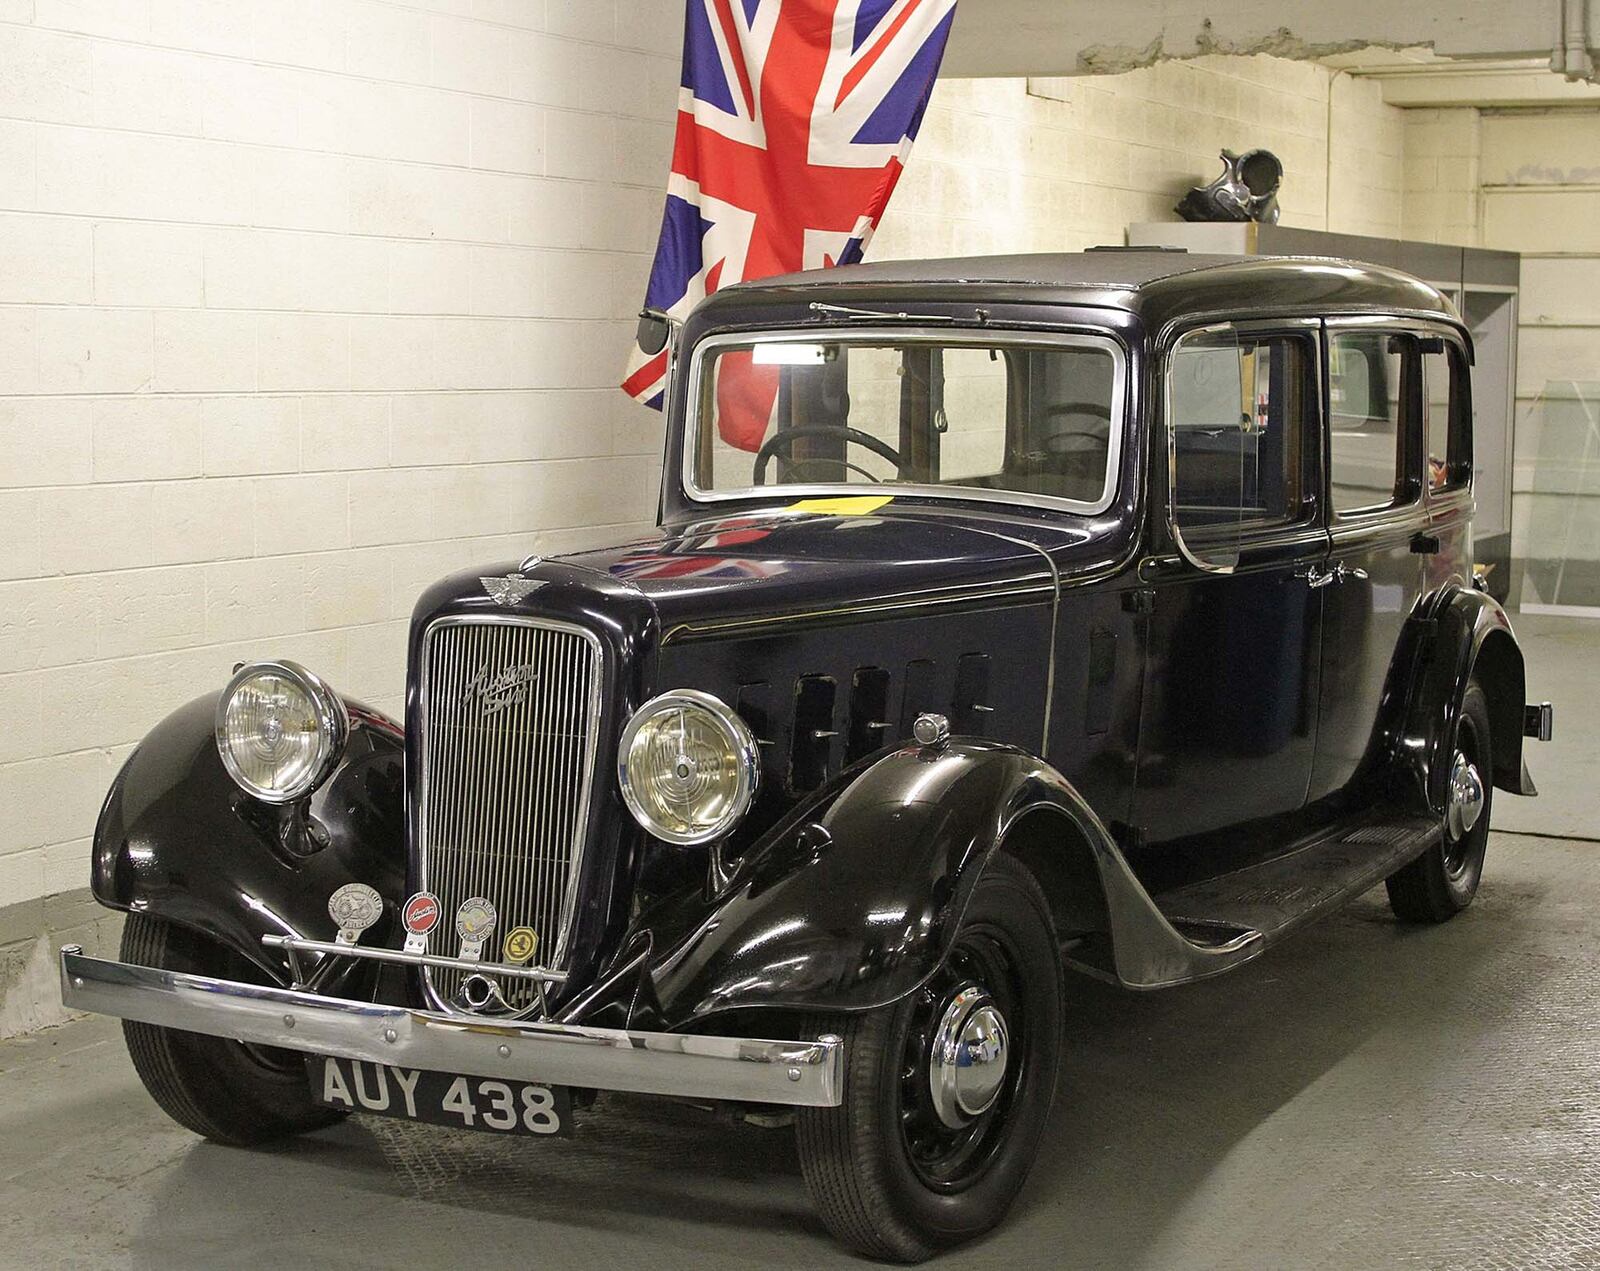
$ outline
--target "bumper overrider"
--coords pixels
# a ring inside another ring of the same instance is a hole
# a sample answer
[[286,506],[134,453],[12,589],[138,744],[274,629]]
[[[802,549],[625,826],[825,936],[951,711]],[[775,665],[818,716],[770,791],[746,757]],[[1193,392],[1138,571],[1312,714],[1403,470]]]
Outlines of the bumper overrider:
[[696,1099],[802,1106],[839,1106],[842,1095],[843,1044],[833,1037],[810,1042],[748,1039],[709,1035],[631,1031],[551,1023],[474,1018],[338,998],[145,967],[86,956],[78,945],[61,949],[61,995],[65,1007],[256,1044],[430,1071]]

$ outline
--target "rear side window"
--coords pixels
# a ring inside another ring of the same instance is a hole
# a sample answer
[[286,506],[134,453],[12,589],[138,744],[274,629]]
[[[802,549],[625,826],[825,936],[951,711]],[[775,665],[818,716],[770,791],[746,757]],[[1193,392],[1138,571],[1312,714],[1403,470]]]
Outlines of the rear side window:
[[1441,337],[1429,337],[1421,341],[1423,366],[1426,451],[1429,488],[1435,491],[1463,488],[1469,484],[1471,475],[1470,394],[1468,374],[1464,356],[1458,348]]
[[1413,335],[1364,329],[1331,331],[1328,340],[1328,367],[1330,420],[1329,471],[1332,506],[1338,514],[1376,511],[1412,502],[1418,489],[1413,472],[1413,427],[1418,411],[1419,340]]
[[1232,564],[1240,541],[1300,522],[1307,516],[1306,449],[1315,411],[1314,344],[1305,334],[1255,334],[1220,328],[1191,333],[1175,347],[1168,366],[1168,411],[1173,467],[1173,518],[1186,546],[1207,564]]

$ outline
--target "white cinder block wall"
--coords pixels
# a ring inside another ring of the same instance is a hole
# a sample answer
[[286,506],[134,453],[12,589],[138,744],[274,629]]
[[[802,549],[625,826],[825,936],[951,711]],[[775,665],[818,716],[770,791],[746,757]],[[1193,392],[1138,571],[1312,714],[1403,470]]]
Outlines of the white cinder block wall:
[[[419,589],[447,569],[585,539],[618,537],[650,519],[658,475],[658,423],[614,388],[655,238],[674,102],[680,6],[667,0],[141,0],[0,0],[0,908],[25,935],[38,897],[83,888],[92,820],[112,773],[137,739],[171,707],[219,684],[240,657],[294,656],[383,708],[399,707],[404,622]],[[1402,122],[1371,87],[1313,66],[1255,57],[1163,65],[1113,79],[1044,82],[943,81],[875,256],[1042,249],[1120,242],[1127,222],[1163,218],[1187,185],[1214,176],[1220,146],[1270,145],[1286,160],[1285,222],[1391,235],[1400,229]]]
[[1400,231],[1405,112],[1383,103],[1379,86],[1312,64],[1256,55],[1168,62],[1116,76],[1060,79],[943,81],[937,88],[921,137],[871,252],[879,257],[1041,250],[1078,250],[1096,244],[1120,244],[1129,223],[1174,219],[1173,206],[1189,185],[1211,181],[1221,170],[1218,150],[1264,147],[1276,152],[1287,168],[1280,201],[1284,225],[1396,237]]
[[677,5],[647,0],[0,0],[0,907],[86,884],[87,837],[109,778],[135,741],[170,708],[219,683],[240,657],[293,656],[391,712],[401,699],[404,621],[421,586],[447,569],[587,537],[624,535],[653,520],[658,422],[615,390],[658,219],[678,74]]

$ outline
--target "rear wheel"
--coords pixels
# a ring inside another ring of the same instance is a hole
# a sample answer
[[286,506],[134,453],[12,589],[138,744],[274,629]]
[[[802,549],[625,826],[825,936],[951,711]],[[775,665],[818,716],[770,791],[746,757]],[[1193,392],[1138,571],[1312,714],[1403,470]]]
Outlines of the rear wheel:
[[[238,1146],[255,1144],[332,1124],[345,1114],[316,1105],[310,1097],[304,1057],[300,1052],[260,1046],[128,1020],[123,1025],[126,1044],[136,1071],[156,1103],[176,1122],[213,1141]],[[193,932],[139,913],[126,919],[121,946],[122,960],[138,965],[220,978],[265,982],[264,977],[242,959]]]
[[1441,842],[1390,877],[1386,884],[1392,909],[1401,920],[1420,923],[1441,923],[1467,907],[1473,900],[1481,880],[1490,825],[1492,797],[1492,754],[1487,699],[1476,680],[1469,683],[1463,702],[1447,785],[1445,824]]
[[1037,1155],[1054,1094],[1062,1023],[1062,965],[1046,902],[1032,874],[1014,859],[997,854],[984,869],[945,964],[921,990],[888,1007],[859,1015],[812,1018],[809,1029],[839,1035],[845,1043],[844,1101],[838,1108],[802,1109],[795,1120],[803,1172],[815,1203],[834,1237],[859,1252],[882,1259],[913,1263],[993,1228],[1010,1207]]

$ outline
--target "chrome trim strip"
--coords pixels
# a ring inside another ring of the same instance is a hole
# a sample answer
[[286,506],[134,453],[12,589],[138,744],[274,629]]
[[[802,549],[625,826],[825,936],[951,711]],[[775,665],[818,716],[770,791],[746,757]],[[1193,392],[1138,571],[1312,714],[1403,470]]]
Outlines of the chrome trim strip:
[[547,1023],[511,1023],[333,998],[86,957],[79,946],[67,945],[60,955],[61,998],[65,1007],[266,1046],[433,1071],[688,1098],[821,1107],[839,1106],[843,1087],[843,1043],[834,1037],[808,1042],[633,1031]]
[[[793,611],[770,616],[750,616],[699,623],[681,623],[665,631],[662,641],[664,645],[682,638],[699,638],[731,631],[766,628],[787,623],[837,618],[848,621],[870,620],[863,616],[961,604],[970,604],[1031,597],[1050,597],[1052,605],[1059,602],[1059,588],[1055,580],[1046,583],[1006,588],[982,588],[949,593],[893,598],[880,603],[861,603],[826,609]],[[1107,570],[1100,574],[1071,580],[1074,585],[1108,576],[1116,570]]]
[[[599,748],[605,666],[602,642],[594,631],[559,619],[510,614],[471,614],[442,616],[429,624],[423,635],[419,660],[419,755],[416,831],[418,886],[423,890],[439,891],[430,878],[429,841],[429,796],[435,781],[434,764],[443,757],[436,755],[429,734],[433,703],[431,679],[432,652],[436,635],[445,628],[475,626],[543,630],[581,637],[592,659],[585,725],[586,735],[578,765],[578,795],[573,817],[574,829],[557,933],[541,932],[541,938],[553,941],[548,963],[560,968],[565,962],[578,900],[578,886],[590,832],[589,813],[596,782],[601,779],[596,762]],[[452,755],[451,774],[457,782],[474,779],[481,783],[482,773],[474,773],[474,757],[459,753]],[[534,774],[524,773],[518,790],[489,791],[490,798],[519,798],[525,803],[533,797]],[[444,1010],[451,1007],[435,990],[431,975],[424,969],[423,982],[430,1001]],[[534,879],[523,873],[519,886],[548,890],[550,878]],[[571,755],[562,773],[552,774],[552,779],[573,780]],[[548,820],[553,812],[543,804],[532,811]],[[537,869],[541,863],[534,861],[524,867]]]
[[[800,328],[719,333],[700,340],[693,349],[686,384],[681,478],[684,496],[693,503],[709,504],[765,497],[786,499],[821,496],[902,495],[943,501],[995,503],[1057,510],[1087,516],[1102,514],[1114,503],[1120,481],[1124,442],[1127,431],[1128,355],[1123,344],[1112,331],[1071,330],[1043,331],[997,325],[975,330],[938,327]],[[778,484],[717,491],[702,490],[697,484],[694,468],[698,411],[706,353],[722,347],[786,341],[868,343],[877,340],[900,344],[913,342],[990,347],[1092,347],[1110,354],[1114,363],[1105,480],[1100,498],[1092,503],[1021,492],[952,485],[873,484],[863,483]]]
[[495,975],[553,983],[563,983],[567,978],[566,973],[545,968],[479,961],[424,953],[413,953],[374,946],[348,945],[267,933],[260,938],[264,946],[284,949],[292,953],[313,953],[430,968],[453,969],[488,975]]

